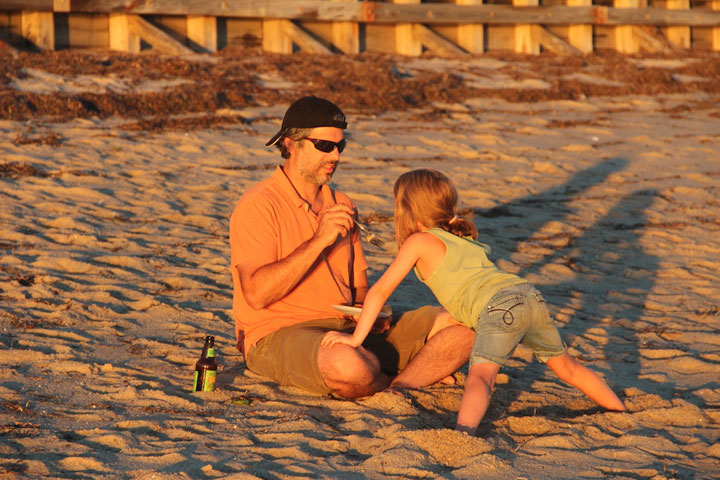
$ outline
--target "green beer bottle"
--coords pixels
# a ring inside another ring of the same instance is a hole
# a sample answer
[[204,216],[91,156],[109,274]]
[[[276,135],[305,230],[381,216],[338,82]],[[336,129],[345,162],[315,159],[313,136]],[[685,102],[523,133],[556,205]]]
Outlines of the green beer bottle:
[[196,363],[194,377],[193,392],[200,391],[213,391],[215,386],[215,382],[217,371],[217,363],[215,358],[214,345],[214,336],[206,335],[204,346],[200,358]]

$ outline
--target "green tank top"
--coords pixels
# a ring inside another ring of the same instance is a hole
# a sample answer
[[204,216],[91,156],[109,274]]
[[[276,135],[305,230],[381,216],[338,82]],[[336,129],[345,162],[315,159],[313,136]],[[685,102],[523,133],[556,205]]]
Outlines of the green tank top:
[[442,240],[446,247],[445,257],[429,278],[424,279],[415,266],[414,271],[418,278],[430,288],[441,305],[458,321],[474,329],[480,312],[497,292],[503,288],[528,282],[519,276],[505,272],[496,267],[487,257],[490,252],[490,247],[468,237],[462,238],[439,228],[434,228],[427,231]]

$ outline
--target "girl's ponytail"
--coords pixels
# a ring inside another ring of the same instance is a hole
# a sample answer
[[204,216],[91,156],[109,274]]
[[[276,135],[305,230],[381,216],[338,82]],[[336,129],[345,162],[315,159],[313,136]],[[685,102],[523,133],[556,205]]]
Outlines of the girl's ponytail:
[[478,232],[473,222],[467,219],[459,217],[456,215],[447,221],[441,224],[441,228],[446,231],[460,237],[470,237],[477,240]]

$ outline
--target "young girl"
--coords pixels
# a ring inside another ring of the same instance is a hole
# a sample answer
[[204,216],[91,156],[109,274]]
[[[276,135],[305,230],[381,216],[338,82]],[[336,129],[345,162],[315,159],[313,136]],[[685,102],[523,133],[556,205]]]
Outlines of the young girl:
[[610,410],[625,411],[625,406],[601,378],[569,356],[542,296],[534,287],[518,276],[500,270],[487,258],[490,248],[476,240],[477,231],[472,221],[456,217],[457,192],[450,180],[440,172],[428,169],[419,169],[402,174],[394,185],[396,237],[399,249],[397,256],[388,269],[369,291],[353,335],[330,331],[322,340],[325,346],[342,343],[355,347],[361,345],[371,329],[380,310],[394,290],[411,269],[432,291],[441,305],[458,321],[475,330],[475,339],[470,359],[470,365],[455,429],[474,434],[485,413],[498,371],[506,363],[520,343],[532,349],[539,361],[546,362],[559,378],[579,389],[598,404]]

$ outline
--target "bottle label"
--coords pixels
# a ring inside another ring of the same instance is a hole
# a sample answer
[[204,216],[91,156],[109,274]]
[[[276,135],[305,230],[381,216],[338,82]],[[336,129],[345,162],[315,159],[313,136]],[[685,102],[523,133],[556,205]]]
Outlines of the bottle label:
[[207,370],[205,373],[202,391],[214,391],[215,387],[215,383],[216,377],[217,372],[213,370]]
[[208,358],[214,357],[215,356],[214,347],[210,347],[212,348],[208,348],[207,355]]
[[193,392],[200,391],[205,391],[209,392],[214,391],[215,387],[215,383],[217,372],[216,370],[205,370],[202,372],[194,371],[194,380],[192,390]]
[[197,391],[199,372],[196,370],[194,373],[194,380],[192,390],[193,392]]

